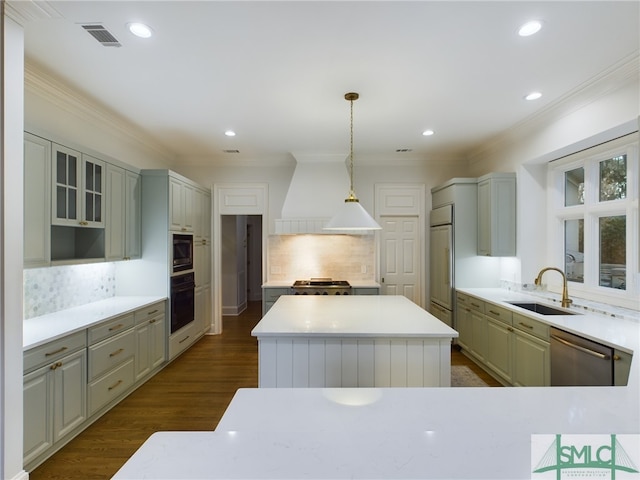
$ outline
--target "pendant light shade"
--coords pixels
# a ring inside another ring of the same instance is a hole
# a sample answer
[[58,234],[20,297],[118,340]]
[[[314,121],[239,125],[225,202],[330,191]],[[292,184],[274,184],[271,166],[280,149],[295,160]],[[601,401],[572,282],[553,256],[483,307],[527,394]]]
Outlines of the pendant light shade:
[[349,195],[345,200],[343,205],[336,215],[328,222],[324,228],[326,230],[358,230],[362,231],[373,230],[381,230],[380,226],[374,219],[360,204],[358,199],[355,194],[353,184],[353,102],[359,98],[359,94],[353,92],[345,94],[345,99],[350,102],[350,146],[349,163],[350,185]]

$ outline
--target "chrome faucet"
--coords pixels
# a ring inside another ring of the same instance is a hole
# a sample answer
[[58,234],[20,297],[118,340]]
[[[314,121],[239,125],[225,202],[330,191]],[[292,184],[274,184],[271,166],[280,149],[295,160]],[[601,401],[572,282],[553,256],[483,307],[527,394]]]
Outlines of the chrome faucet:
[[562,275],[563,281],[563,288],[562,292],[561,307],[568,308],[572,302],[568,295],[567,281],[566,276],[564,272],[558,268],[554,267],[544,267],[538,274],[534,282],[536,286],[537,285],[541,285],[542,281],[542,277],[545,272],[549,270],[553,270],[558,272]]

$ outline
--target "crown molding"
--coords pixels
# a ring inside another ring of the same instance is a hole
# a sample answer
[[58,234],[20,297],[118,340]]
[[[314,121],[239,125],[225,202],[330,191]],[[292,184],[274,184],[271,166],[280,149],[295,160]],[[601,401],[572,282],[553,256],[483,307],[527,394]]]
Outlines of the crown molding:
[[62,16],[53,6],[51,2],[43,1],[23,0],[15,1],[7,0],[5,3],[5,12],[7,16],[21,25],[24,25],[29,22],[43,19],[62,18]]
[[638,82],[640,75],[640,49],[636,51],[582,84],[571,90],[561,97],[545,106],[523,120],[497,135],[479,147],[469,152],[468,157],[471,164],[485,153],[498,149],[502,145],[510,142],[514,139],[526,135],[538,126],[544,124],[548,124],[577,111],[592,103],[633,82]]
[[81,94],[78,90],[73,89],[44,71],[26,58],[24,76],[25,90],[43,98],[63,111],[94,125],[98,125],[102,128],[106,128],[116,135],[134,142],[155,153],[168,164],[176,157],[165,147],[161,145],[151,136],[139,127],[111,110],[107,106]]

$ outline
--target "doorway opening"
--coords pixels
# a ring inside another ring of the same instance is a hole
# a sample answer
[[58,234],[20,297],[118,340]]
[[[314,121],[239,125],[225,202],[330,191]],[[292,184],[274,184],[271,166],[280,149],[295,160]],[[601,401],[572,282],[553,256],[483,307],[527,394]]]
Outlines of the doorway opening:
[[258,302],[262,300],[262,252],[262,215],[221,215],[221,276],[222,298],[222,316],[238,316],[247,309],[249,302]]

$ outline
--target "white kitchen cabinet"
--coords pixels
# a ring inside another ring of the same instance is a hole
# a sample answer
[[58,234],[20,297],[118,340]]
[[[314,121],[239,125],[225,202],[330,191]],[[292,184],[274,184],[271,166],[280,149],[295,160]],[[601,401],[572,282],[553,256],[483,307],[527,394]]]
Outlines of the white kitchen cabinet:
[[24,435],[23,442],[25,466],[47,451],[82,424],[87,419],[87,367],[86,350],[84,349],[62,356],[69,350],[56,344],[38,347],[38,350],[49,353],[49,363],[25,375],[23,390],[24,414]]
[[90,416],[96,413],[102,408],[127,393],[134,382],[134,364],[135,346],[134,315],[132,312],[88,329],[89,346],[88,351],[89,363],[88,388],[89,410]]
[[52,152],[53,160],[52,192],[53,196],[52,207],[52,224],[56,225],[78,227],[104,227],[104,211],[103,198],[105,190],[105,162],[58,144],[53,144]]
[[50,262],[50,239],[51,211],[50,207],[51,195],[51,141],[25,132],[24,139],[24,240],[23,245],[24,249],[23,256],[25,268],[41,267],[48,266]]
[[262,304],[262,313],[263,315],[267,313],[278,299],[281,295],[287,295],[291,294],[291,287],[263,287]]
[[470,313],[471,337],[472,339],[470,349],[470,353],[482,363],[486,363],[488,345],[487,330],[487,318],[480,312],[473,310]]
[[513,374],[513,384],[517,386],[550,386],[550,359],[549,326],[546,324],[520,314],[514,313],[513,318],[514,335]]
[[166,359],[166,314],[164,301],[150,306],[135,312],[135,331],[136,343],[135,366],[135,379],[138,381],[149,375],[153,371],[164,363]]
[[550,386],[550,348],[549,343],[538,338],[523,332],[516,329],[514,333],[514,360],[513,385],[518,386]]
[[380,293],[380,288],[378,287],[354,287],[353,290],[353,295],[379,295]]
[[124,169],[113,165],[108,165],[106,169],[106,220],[105,257],[107,261],[123,260],[126,256],[125,251],[125,234],[126,228],[125,224],[126,210],[126,173]]
[[194,187],[176,178],[171,177],[169,180],[170,220],[170,228],[172,231],[187,232],[194,232],[194,197],[195,191]]
[[193,193],[194,197],[193,202],[194,232],[194,236],[196,240],[203,238],[210,240],[211,236],[211,196],[209,191],[201,188],[195,188]]
[[494,173],[478,178],[478,255],[489,256],[516,256],[516,178],[514,173]]
[[125,204],[125,259],[138,259],[142,257],[141,222],[142,211],[141,190],[141,178],[140,174],[126,170],[126,177]]
[[107,261],[127,260],[141,257],[141,206],[140,175],[109,163],[106,168],[106,224],[105,257]]
[[509,325],[491,318],[487,318],[487,342],[486,363],[494,372],[502,377],[506,382],[511,383],[512,379],[512,370],[513,328]]

